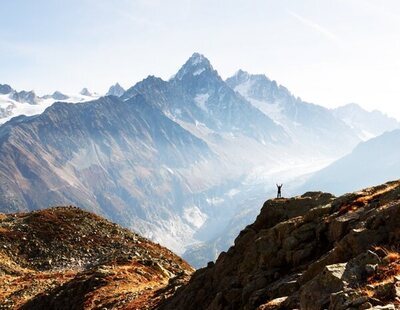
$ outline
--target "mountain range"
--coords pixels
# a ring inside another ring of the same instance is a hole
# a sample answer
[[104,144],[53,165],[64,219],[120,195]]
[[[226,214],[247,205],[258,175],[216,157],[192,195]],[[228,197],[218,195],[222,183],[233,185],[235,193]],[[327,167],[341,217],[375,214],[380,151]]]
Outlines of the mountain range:
[[17,91],[7,84],[0,84],[0,124],[1,124],[9,120],[13,117],[21,115],[27,115],[27,116],[40,114],[48,107],[57,101],[76,102],[82,102],[95,99],[99,97],[97,94],[91,94],[85,87],[79,94],[69,95],[64,94],[59,91],[55,91],[53,94],[41,96],[37,96],[33,90],[29,91],[21,90],[23,91]]
[[[377,135],[399,124],[385,116],[364,111],[364,117],[354,126],[350,126],[348,120],[355,116],[340,110],[331,110],[315,104],[305,102],[291,94],[286,88],[263,75],[253,75],[241,70],[224,81],[206,57],[195,52],[169,81],[151,75],[125,91],[118,83],[109,89],[108,96],[92,95],[87,89],[74,97],[57,92],[47,98],[39,97],[39,103],[19,102],[13,99],[15,91],[7,85],[2,85],[1,108],[8,104],[6,120],[20,113],[19,106],[40,107],[43,113],[33,112],[31,116],[17,116],[0,126],[0,212],[28,211],[55,205],[73,204],[101,215],[167,246],[185,257],[197,267],[202,266],[227,247],[243,226],[253,221],[258,211],[258,206],[268,194],[273,196],[276,182],[285,182],[286,195],[295,193],[309,174],[351,152],[356,145],[368,136]],[[375,129],[370,126],[370,118],[380,124]]]

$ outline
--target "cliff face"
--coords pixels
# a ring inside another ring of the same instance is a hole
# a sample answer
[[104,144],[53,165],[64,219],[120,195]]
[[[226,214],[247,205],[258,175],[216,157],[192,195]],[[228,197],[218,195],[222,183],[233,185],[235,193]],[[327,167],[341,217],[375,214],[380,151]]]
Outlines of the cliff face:
[[9,309],[142,309],[154,307],[160,299],[172,293],[175,287],[185,282],[193,270],[189,265],[170,251],[146,239],[100,217],[73,207],[58,207],[35,212],[5,215],[0,214],[0,309]]
[[266,202],[255,222],[244,229],[236,239],[234,245],[225,253],[221,254],[215,264],[211,263],[205,268],[198,270],[187,285],[179,289],[175,295],[160,307],[164,309],[353,309],[393,309],[400,307],[400,255],[396,251],[400,244],[400,180],[336,198],[329,194],[318,192],[310,192],[295,198],[270,200]]

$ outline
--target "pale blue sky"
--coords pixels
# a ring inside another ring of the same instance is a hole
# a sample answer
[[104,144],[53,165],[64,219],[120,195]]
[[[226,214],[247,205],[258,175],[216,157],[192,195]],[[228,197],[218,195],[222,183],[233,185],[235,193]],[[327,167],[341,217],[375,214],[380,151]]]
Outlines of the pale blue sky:
[[0,2],[0,83],[7,83],[18,89],[35,89],[40,95],[58,89],[65,92],[76,92],[85,86],[94,91],[105,92],[108,86],[118,81],[126,88],[150,74],[156,75],[166,79],[173,75],[193,52],[202,52],[225,79],[240,68],[253,73],[263,73],[287,87],[296,95],[305,100],[331,107],[355,101],[368,109],[378,108],[400,118],[400,1],[380,0],[275,0],[105,0],[13,0]]

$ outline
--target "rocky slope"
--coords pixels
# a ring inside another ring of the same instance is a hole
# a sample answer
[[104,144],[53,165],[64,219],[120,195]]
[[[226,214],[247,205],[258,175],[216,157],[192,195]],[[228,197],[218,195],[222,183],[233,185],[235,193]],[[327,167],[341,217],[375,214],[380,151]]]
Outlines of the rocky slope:
[[163,298],[173,292],[175,287],[183,283],[193,269],[188,264],[168,250],[152,242],[95,215],[74,207],[58,207],[40,211],[5,215],[0,213],[0,309],[136,309],[152,308]]
[[235,240],[235,244],[226,252],[222,252],[215,264],[211,263],[205,268],[196,271],[188,284],[178,290],[176,294],[162,305],[160,309],[319,309],[398,309],[400,305],[400,255],[397,251],[400,245],[400,180],[336,198],[330,194],[319,192],[309,192],[296,198],[268,200],[254,223],[246,227]]

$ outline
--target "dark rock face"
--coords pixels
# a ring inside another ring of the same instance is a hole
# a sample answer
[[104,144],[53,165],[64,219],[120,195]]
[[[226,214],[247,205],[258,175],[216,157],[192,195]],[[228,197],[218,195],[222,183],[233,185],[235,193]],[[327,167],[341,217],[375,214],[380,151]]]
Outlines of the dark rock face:
[[[164,294],[170,294],[169,290],[182,284],[193,269],[189,265],[167,249],[155,244],[144,238],[98,216],[73,207],[58,207],[34,212],[5,215],[0,214],[0,304],[7,309],[93,309],[109,307],[144,308],[154,306]],[[23,290],[25,294],[19,294],[18,290]],[[156,292],[162,289],[166,292]]]
[[80,92],[81,95],[86,96],[90,96],[88,97],[92,96],[92,94],[87,88],[83,88]]
[[67,100],[69,97],[66,95],[58,91],[55,91],[52,95],[52,97],[53,99],[62,101],[63,100]]
[[108,91],[106,95],[109,96],[113,96],[120,97],[124,94],[125,90],[123,89],[119,83],[115,83],[117,84],[111,86]]
[[221,254],[215,264],[211,263],[205,268],[198,270],[187,285],[178,290],[176,294],[163,305],[161,309],[333,309],[367,309],[371,305],[381,306],[386,304],[389,310],[399,306],[400,302],[397,288],[400,284],[400,254],[389,249],[396,249],[400,244],[399,224],[400,218],[400,180],[337,198],[331,195],[318,192],[310,192],[295,198],[270,200],[266,202],[255,222],[244,229],[236,239],[233,247]]
[[53,99],[59,101],[61,101],[69,99],[70,97],[64,94],[59,91],[55,91],[54,93],[50,95],[46,95],[40,98],[43,99]]
[[13,90],[11,86],[6,84],[0,84],[0,94],[8,94],[12,92]]
[[38,102],[38,98],[34,92],[32,91],[27,91],[21,90],[23,91],[17,92],[16,91],[11,94],[11,99],[12,99],[18,102],[22,103],[37,104]]

